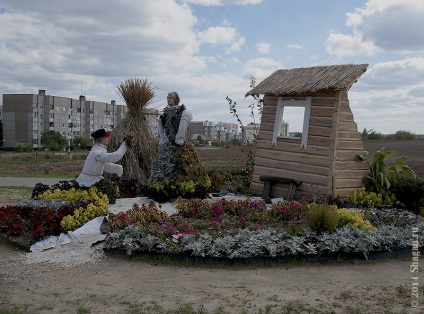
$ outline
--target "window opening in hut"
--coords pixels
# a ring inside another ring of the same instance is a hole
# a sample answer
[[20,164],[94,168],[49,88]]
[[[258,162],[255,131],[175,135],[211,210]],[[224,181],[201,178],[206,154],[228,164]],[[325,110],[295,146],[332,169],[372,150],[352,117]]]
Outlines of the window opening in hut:
[[300,138],[300,142],[301,148],[307,149],[307,142],[309,126],[310,113],[311,101],[311,97],[307,97],[304,99],[283,99],[283,96],[278,98],[276,117],[275,120],[273,136],[272,145],[276,146],[278,138]]

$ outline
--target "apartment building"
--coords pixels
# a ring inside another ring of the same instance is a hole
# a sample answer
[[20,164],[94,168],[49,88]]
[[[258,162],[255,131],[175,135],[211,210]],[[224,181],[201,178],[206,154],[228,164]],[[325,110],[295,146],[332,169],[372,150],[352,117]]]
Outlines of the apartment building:
[[45,90],[39,90],[39,94],[3,94],[3,109],[2,113],[3,121],[3,143],[5,149],[12,149],[19,145],[26,145],[34,149],[42,149],[44,148],[41,142],[41,137],[44,132],[54,131],[59,133],[63,136],[71,143],[75,136],[82,136],[86,138],[89,145],[92,143],[90,135],[94,131],[100,128],[111,130],[122,120],[127,111],[127,106],[117,105],[114,100],[109,103],[94,101],[87,101],[85,96],[80,96],[78,100],[64,97],[47,95]]
[[[86,137],[88,146],[92,145],[91,133],[96,130],[102,128],[112,131],[118,123],[124,118],[128,110],[127,105],[119,105],[113,100],[109,103],[86,100],[85,96],[81,96],[77,99],[58,96],[47,95],[45,90],[40,89],[38,94],[3,94],[3,108],[0,108],[0,117],[3,123],[3,149],[13,149],[19,145],[29,147],[33,149],[45,149],[40,140],[44,132],[54,131],[60,133],[71,144],[76,135]],[[205,140],[211,141],[215,140],[226,141],[236,138],[241,140],[243,135],[239,131],[238,124],[219,121],[218,123],[207,121],[192,121],[189,125],[189,135],[192,140],[196,140],[199,135]],[[153,134],[158,134],[157,125],[157,119],[160,112],[154,109],[148,109],[152,111],[149,116]],[[247,137],[252,138],[249,131]]]
[[227,141],[237,137],[239,133],[238,130],[238,124],[219,121],[218,123],[206,120],[207,121],[193,121],[189,123],[189,133],[192,140],[194,140],[201,136],[203,140],[207,140],[210,141],[214,140],[223,141]]

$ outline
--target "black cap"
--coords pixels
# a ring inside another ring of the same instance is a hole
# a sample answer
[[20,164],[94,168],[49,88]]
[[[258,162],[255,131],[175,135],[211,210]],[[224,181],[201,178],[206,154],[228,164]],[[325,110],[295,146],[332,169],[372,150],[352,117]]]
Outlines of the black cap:
[[96,131],[91,134],[91,138],[92,136],[95,140],[96,139],[106,136],[107,133],[105,129],[100,129]]

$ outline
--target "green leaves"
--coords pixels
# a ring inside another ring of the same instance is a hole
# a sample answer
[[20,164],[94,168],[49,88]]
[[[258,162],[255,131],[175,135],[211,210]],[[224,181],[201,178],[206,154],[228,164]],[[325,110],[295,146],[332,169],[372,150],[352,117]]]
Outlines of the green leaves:
[[367,162],[369,167],[369,174],[364,177],[363,180],[366,185],[367,191],[379,193],[382,190],[389,190],[394,182],[397,180],[397,176],[400,175],[406,178],[416,178],[416,175],[412,169],[407,165],[405,165],[406,159],[405,157],[397,158],[391,166],[387,166],[385,161],[395,155],[395,151],[385,152],[385,148],[380,149],[382,150],[376,152],[371,161],[368,158],[367,154],[361,155],[357,154],[354,158],[355,161],[360,162]]

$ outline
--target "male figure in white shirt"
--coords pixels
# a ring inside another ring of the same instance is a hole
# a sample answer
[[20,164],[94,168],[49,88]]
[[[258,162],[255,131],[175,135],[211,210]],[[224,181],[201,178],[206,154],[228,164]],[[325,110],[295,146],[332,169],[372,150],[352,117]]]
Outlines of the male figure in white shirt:
[[81,173],[76,180],[80,186],[91,187],[103,178],[103,172],[114,174],[116,174],[120,177],[123,173],[123,166],[114,163],[121,159],[127,150],[127,145],[125,141],[120,146],[117,151],[110,153],[107,152],[107,146],[109,142],[110,131],[106,132],[105,129],[99,129],[91,134],[95,142],[95,144],[91,150],[85,162]]

